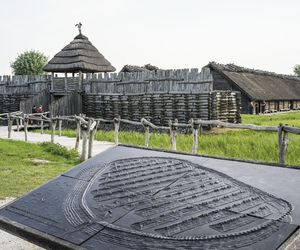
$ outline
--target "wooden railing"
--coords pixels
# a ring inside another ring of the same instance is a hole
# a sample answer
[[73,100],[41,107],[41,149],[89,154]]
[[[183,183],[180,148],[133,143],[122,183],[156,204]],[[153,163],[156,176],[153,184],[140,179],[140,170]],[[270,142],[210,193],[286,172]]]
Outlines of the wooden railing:
[[80,140],[82,137],[82,147],[81,160],[83,161],[92,156],[94,137],[100,123],[109,123],[114,124],[114,141],[117,146],[119,143],[119,133],[120,123],[130,124],[143,127],[145,132],[145,147],[149,147],[150,133],[150,128],[155,130],[166,131],[170,133],[170,138],[171,150],[175,151],[177,150],[176,139],[178,131],[178,128],[190,128],[192,132],[193,143],[191,152],[195,155],[198,151],[199,145],[199,131],[201,131],[203,127],[211,126],[212,127],[222,127],[236,129],[245,129],[257,131],[262,131],[277,132],[278,136],[278,161],[279,165],[285,165],[285,158],[288,145],[288,134],[291,133],[300,135],[300,128],[290,126],[281,124],[278,126],[260,126],[249,124],[237,124],[229,123],[213,120],[209,120],[191,119],[188,124],[180,123],[175,119],[174,121],[169,120],[169,126],[158,126],[143,118],[142,118],[140,122],[123,119],[119,117],[109,120],[100,118],[96,119],[82,115],[64,116],[59,116],[53,117],[49,112],[30,114],[24,114],[20,112],[0,114],[0,120],[6,120],[8,123],[8,138],[11,137],[12,126],[14,121],[16,122],[18,132],[20,129],[20,125],[23,121],[24,126],[25,142],[27,139],[29,121],[38,121],[43,134],[44,123],[48,123],[51,131],[51,142],[54,143],[54,136],[56,127],[58,123],[58,133],[60,137],[62,133],[62,121],[75,122],[77,127],[75,148],[78,149]]

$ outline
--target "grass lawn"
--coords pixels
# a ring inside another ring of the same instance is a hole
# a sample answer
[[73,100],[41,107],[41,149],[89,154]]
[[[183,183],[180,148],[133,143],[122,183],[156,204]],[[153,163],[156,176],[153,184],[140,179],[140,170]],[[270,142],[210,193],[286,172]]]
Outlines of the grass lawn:
[[285,124],[291,125],[293,126],[300,127],[300,112],[298,111],[291,111],[293,112],[280,113],[269,115],[242,115],[242,122],[245,124],[265,125],[272,125],[276,126],[280,124],[280,123]]
[[37,144],[33,144],[20,141],[4,140],[0,139],[0,184],[0,198],[11,197],[17,197],[31,190],[79,163],[79,158],[77,152],[74,150],[69,150],[56,144],[45,143]]
[[[217,129],[217,131],[203,134],[199,138],[199,154],[249,160],[278,163],[277,133],[245,130],[235,130]],[[269,115],[242,115],[242,120],[245,124],[268,125],[279,125],[280,123],[292,125],[300,127],[300,112],[290,112],[288,113]],[[289,142],[286,159],[286,164],[300,166],[300,136],[289,134]],[[143,133],[133,132],[121,132],[119,134],[119,143],[144,146],[145,137]],[[169,134],[151,133],[149,146],[153,148],[166,149],[170,148]],[[192,144],[192,135],[180,134],[177,137],[177,150],[183,152],[191,152]],[[99,130],[95,136],[96,140],[114,142],[114,131],[103,131]],[[71,137],[77,136],[74,130],[64,130],[61,134]]]
[[[19,196],[46,182],[52,178],[62,173],[80,162],[78,155],[74,150],[70,150],[55,144],[46,143],[38,144],[33,144],[20,141],[0,140],[0,178],[1,182],[0,191],[0,198]],[[238,130],[218,129],[213,131],[199,136],[199,148],[198,153],[206,155],[228,157],[267,162],[278,162],[277,133],[245,130]],[[261,125],[277,125],[281,123],[292,125],[300,127],[300,112],[290,112],[290,113],[271,115],[242,115],[242,123]],[[286,162],[291,165],[296,165],[300,166],[300,135],[290,135]],[[119,138],[120,143],[143,146],[144,145],[145,137],[143,133],[133,132],[124,132],[120,131]],[[150,140],[150,148],[170,149],[170,139],[168,134],[151,133]],[[192,144],[192,136],[187,134],[179,134],[177,138],[177,150],[183,152],[191,152]],[[114,142],[114,131],[98,131],[96,134],[96,140]],[[74,130],[63,130],[62,134],[71,137],[77,136]]]

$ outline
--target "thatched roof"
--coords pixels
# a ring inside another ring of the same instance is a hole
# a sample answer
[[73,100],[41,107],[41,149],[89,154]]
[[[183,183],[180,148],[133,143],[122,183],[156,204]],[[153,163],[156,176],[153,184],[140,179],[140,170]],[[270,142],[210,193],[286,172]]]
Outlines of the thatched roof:
[[252,100],[300,100],[300,78],[290,75],[277,74],[272,72],[251,69],[242,67],[232,64],[227,64],[225,65],[212,62],[207,65],[213,70],[216,70],[227,79],[228,79],[230,83],[235,85],[240,91],[244,93]]
[[91,43],[85,35],[79,34],[74,39],[71,43],[66,46],[58,53],[52,58],[44,68],[44,71],[51,72],[70,72],[70,73],[82,71],[83,73],[104,72],[112,72],[116,70],[111,64]]
[[120,72],[137,72],[148,71],[152,71],[159,70],[159,68],[150,64],[147,64],[143,66],[128,65],[124,65]]

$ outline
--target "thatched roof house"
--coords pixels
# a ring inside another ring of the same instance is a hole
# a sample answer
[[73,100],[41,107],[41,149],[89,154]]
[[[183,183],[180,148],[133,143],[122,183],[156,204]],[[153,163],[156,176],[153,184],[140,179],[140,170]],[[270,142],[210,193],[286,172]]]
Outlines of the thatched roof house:
[[150,64],[147,64],[143,66],[129,65],[124,65],[120,72],[135,72],[152,71],[159,70],[159,68]]
[[231,90],[240,91],[242,95],[242,113],[253,113],[268,112],[300,108],[300,78],[295,76],[278,74],[271,72],[246,68],[231,64],[220,64],[212,62],[205,67],[209,67],[213,75],[214,84],[213,85],[214,90]]
[[112,72],[116,70],[111,64],[93,45],[85,35],[79,34],[74,39],[71,43],[66,46],[58,53],[52,58],[44,68],[44,71],[51,72],[67,72],[71,73],[80,72],[84,73],[105,72]]

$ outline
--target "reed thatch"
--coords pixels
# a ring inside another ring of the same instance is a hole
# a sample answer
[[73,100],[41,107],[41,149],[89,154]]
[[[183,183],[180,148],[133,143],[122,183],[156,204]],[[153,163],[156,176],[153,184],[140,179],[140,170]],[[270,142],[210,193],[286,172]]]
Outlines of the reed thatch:
[[147,64],[143,66],[129,65],[124,65],[120,72],[137,72],[150,71],[154,71],[159,70],[159,68],[150,64]]
[[243,67],[238,66],[234,64],[219,64],[214,62],[210,62],[207,66],[211,69],[216,71],[220,73],[224,78],[228,80],[228,83],[235,87],[247,96],[252,100],[263,100],[267,101],[282,100],[300,100],[300,78],[295,76],[289,75],[278,74],[271,72],[261,70],[251,69]]
[[58,53],[52,58],[44,68],[44,71],[51,72],[67,72],[74,73],[80,71],[84,73],[105,72],[112,72],[116,70],[111,64],[91,43],[85,35],[79,34],[74,39],[71,43],[66,46]]

